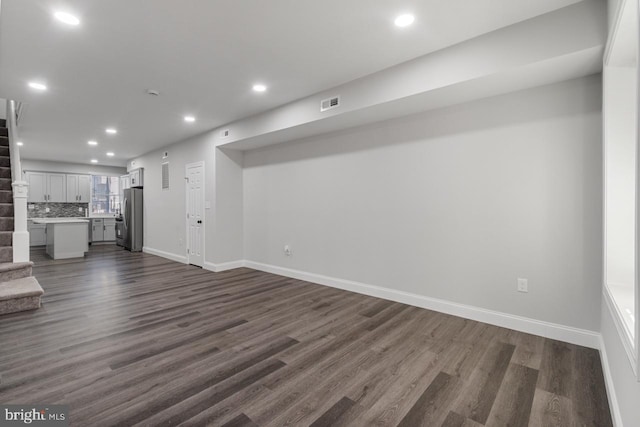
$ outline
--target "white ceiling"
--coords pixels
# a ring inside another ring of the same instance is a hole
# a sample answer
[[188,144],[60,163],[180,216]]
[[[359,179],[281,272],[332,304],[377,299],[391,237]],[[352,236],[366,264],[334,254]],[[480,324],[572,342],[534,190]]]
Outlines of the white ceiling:
[[[0,96],[29,103],[20,131],[25,158],[85,163],[97,157],[101,164],[124,165],[127,159],[244,117],[258,113],[505,26],[578,2],[580,0],[412,0],[400,1],[378,0],[102,0],[2,0],[0,15]],[[70,28],[52,18],[53,11],[71,11],[82,20],[80,27]],[[393,27],[393,17],[406,10],[416,15],[416,24],[406,30]],[[31,80],[44,80],[50,89],[44,93],[35,93],[25,85]],[[250,85],[259,81],[269,85],[268,93],[254,94]],[[197,123],[185,124],[181,117],[189,112],[197,117]],[[103,132],[107,126],[117,127],[119,134],[111,137]],[[149,87],[161,91],[160,98],[144,94]],[[88,147],[88,139],[98,140],[99,147]],[[116,152],[114,159],[105,157],[107,150]]]

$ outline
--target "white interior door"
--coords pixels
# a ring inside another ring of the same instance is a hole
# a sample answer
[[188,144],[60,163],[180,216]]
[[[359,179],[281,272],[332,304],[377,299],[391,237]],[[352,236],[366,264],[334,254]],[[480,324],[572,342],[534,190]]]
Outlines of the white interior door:
[[204,165],[201,161],[200,163],[191,164],[186,166],[187,182],[187,250],[188,263],[202,267],[204,262]]

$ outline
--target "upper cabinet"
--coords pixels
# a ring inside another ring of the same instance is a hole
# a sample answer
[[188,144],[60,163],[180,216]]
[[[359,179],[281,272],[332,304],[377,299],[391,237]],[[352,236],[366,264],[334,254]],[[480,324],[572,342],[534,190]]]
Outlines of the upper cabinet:
[[130,187],[135,188],[141,188],[144,186],[143,183],[144,179],[143,172],[143,168],[139,168],[137,169],[131,170],[129,174],[130,178]]
[[66,174],[54,174],[51,173],[47,174],[48,196],[48,202],[67,202],[66,193]]
[[28,196],[28,202],[47,202],[47,194],[46,173],[34,172],[28,172],[24,175],[29,185]]
[[122,175],[120,178],[120,189],[122,190],[131,188],[130,177],[130,175]]
[[66,201],[72,203],[88,203],[90,200],[90,189],[91,179],[89,175],[66,175]]
[[27,172],[26,174],[26,179],[29,184],[28,201],[31,202],[67,202],[66,174]]

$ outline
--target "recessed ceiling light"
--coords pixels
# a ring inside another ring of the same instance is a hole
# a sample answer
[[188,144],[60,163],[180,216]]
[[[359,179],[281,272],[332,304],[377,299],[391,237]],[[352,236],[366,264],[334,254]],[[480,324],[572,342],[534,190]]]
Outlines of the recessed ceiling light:
[[107,152],[106,155],[110,157],[113,157],[115,154],[112,152]]
[[410,14],[403,14],[398,16],[397,16],[394,22],[397,27],[401,27],[401,28],[410,26],[415,20],[415,19],[414,15]]
[[30,88],[38,90],[43,91],[47,90],[47,86],[45,84],[38,82],[29,82],[28,85]]
[[71,14],[64,12],[57,12],[53,14],[55,18],[64,23],[69,25],[76,26],[80,24],[80,20],[75,16]]
[[89,145],[94,146],[98,145],[98,142],[93,140],[91,140],[87,142],[88,144]]
[[189,116],[184,116],[184,121],[187,122],[195,122],[195,120],[196,120],[194,116],[191,116],[187,115]]
[[23,142],[18,141],[17,144],[19,146],[23,146],[24,145]]
[[256,92],[265,92],[267,89],[266,85],[262,84],[254,84],[253,86],[253,90]]
[[91,163],[98,163],[98,160],[96,159],[91,159]]
[[109,134],[117,134],[117,130],[114,128],[108,128],[104,130],[106,131],[105,132]]

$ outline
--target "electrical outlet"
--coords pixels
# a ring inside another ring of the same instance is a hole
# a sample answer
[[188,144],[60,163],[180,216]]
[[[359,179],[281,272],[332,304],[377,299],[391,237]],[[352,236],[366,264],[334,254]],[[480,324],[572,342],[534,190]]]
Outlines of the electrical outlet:
[[49,213],[50,212],[50,208],[46,207],[48,208],[45,208],[45,213]]
[[289,245],[285,245],[284,248],[284,253],[286,256],[290,256],[292,255],[292,251]]
[[517,288],[518,292],[528,293],[528,280],[524,278],[518,278],[517,281]]
[[83,212],[83,208],[82,207],[78,207],[78,212]]

